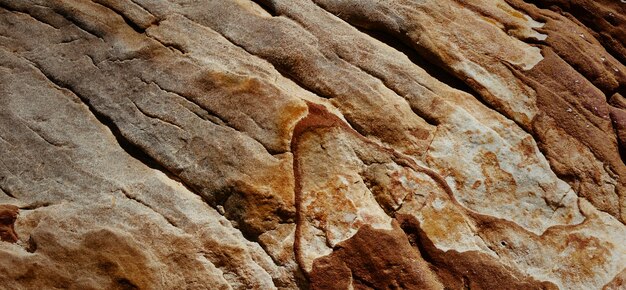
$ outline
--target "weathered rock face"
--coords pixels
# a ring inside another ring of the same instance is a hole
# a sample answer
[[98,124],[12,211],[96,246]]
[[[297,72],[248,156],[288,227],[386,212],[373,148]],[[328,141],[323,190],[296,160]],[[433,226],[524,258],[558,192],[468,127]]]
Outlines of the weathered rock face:
[[616,0],[588,1],[460,0],[417,1],[335,0],[65,0],[0,0],[0,283],[2,289],[625,289],[626,284],[626,4]]

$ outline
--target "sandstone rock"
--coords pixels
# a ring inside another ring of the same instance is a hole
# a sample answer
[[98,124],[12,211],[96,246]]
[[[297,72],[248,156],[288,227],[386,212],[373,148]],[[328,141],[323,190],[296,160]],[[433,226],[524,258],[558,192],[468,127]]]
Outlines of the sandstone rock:
[[626,4],[612,1],[445,0],[441,1],[307,0],[158,0],[0,0],[0,282],[1,289],[623,289],[626,266],[626,98]]
[[19,210],[16,206],[10,205],[2,205],[0,208],[0,240],[7,242],[15,242],[19,240],[15,232],[14,225],[18,215]]

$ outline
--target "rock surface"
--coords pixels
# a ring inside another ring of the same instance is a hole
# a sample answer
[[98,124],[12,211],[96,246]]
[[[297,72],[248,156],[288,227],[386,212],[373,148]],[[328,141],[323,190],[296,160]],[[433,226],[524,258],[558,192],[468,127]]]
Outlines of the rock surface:
[[620,1],[441,0],[437,1],[319,0],[65,0],[0,0],[0,283],[2,289],[626,289],[626,2]]

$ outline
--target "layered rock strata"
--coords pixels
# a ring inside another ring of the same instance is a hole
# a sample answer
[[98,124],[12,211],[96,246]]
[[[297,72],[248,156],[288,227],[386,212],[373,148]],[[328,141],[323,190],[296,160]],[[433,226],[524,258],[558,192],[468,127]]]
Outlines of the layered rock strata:
[[626,285],[626,55],[626,4],[614,1],[444,0],[440,1],[308,0],[66,0],[0,0],[0,283],[0,289],[598,289],[623,289]]

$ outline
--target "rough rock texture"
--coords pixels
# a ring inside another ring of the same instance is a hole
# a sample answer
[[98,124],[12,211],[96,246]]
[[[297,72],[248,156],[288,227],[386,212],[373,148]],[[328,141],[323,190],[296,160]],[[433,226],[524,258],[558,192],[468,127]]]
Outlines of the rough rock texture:
[[626,289],[626,5],[625,1],[415,0],[0,0],[0,289]]
[[19,210],[16,206],[10,205],[0,205],[0,240],[7,242],[14,243],[19,240],[17,236],[14,229],[14,224],[17,218]]

